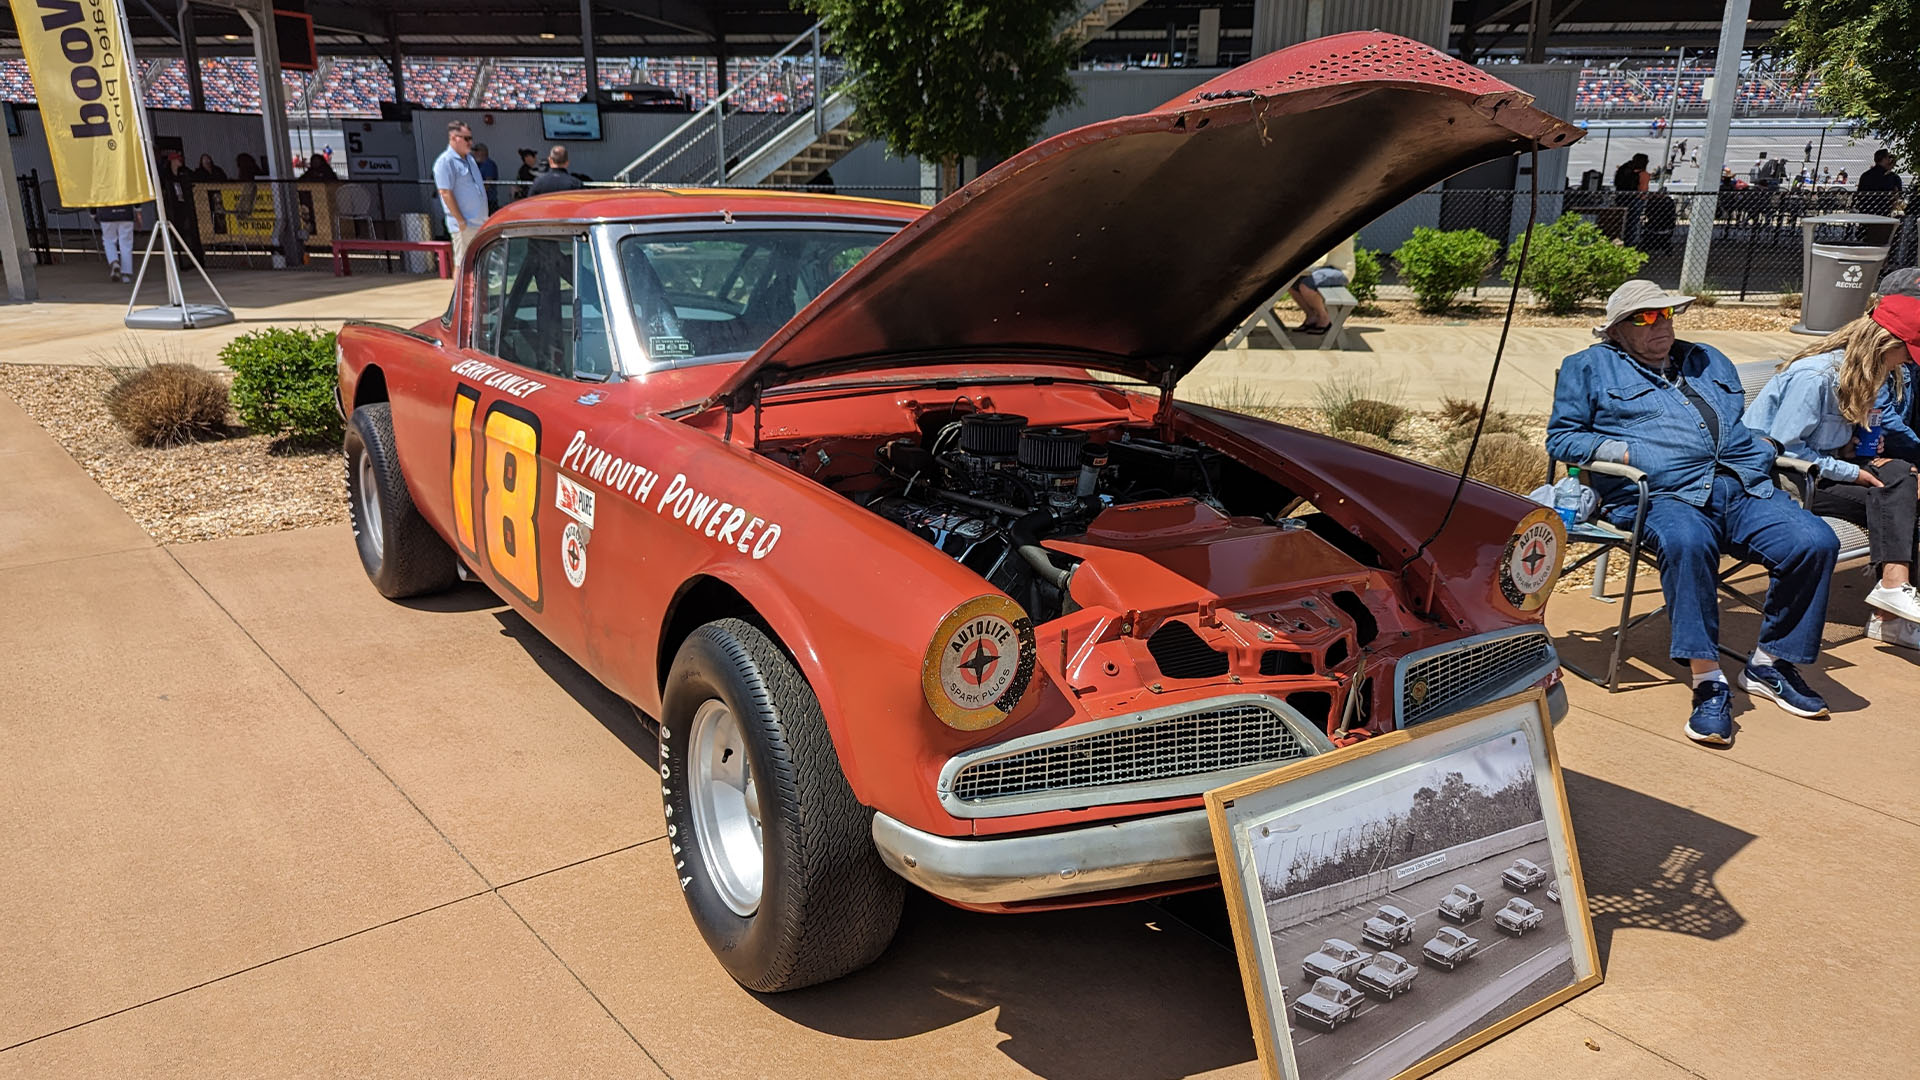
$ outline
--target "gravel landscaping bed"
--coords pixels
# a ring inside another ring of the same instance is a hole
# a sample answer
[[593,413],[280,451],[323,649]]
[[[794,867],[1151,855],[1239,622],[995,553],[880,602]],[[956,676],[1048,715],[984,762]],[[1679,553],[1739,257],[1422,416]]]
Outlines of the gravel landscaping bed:
[[103,368],[0,365],[0,388],[49,433],[156,541],[180,543],[347,522],[348,518],[341,457],[337,449],[317,450],[288,449],[275,439],[231,427],[229,437],[163,449],[135,447],[112,421],[101,398],[114,378]]

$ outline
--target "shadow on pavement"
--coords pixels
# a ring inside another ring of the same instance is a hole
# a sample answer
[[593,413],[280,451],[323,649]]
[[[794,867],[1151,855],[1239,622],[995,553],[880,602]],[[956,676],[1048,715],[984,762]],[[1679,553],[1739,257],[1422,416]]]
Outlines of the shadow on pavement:
[[401,599],[392,602],[414,610],[441,613],[465,613],[505,607],[505,602],[485,586],[474,582],[464,582],[445,592]]
[[893,946],[874,967],[821,987],[759,998],[768,1008],[799,1024],[843,1038],[886,1041],[921,1035],[997,1009],[998,1050],[1023,1067],[1050,1080],[1139,1080],[1197,1074],[1252,1060],[1256,1056],[1235,956],[1175,925],[1153,904],[1140,903],[1064,912],[988,915],[957,910],[917,890],[909,890],[905,916]]
[[[510,609],[503,609],[494,613],[504,635],[518,643],[544,672],[650,768],[659,761],[657,738],[636,708],[597,680],[546,638],[517,612]],[[468,585],[455,594],[472,589],[491,595],[478,585]]]
[[1754,835],[1695,812],[1568,769],[1563,773],[1602,968],[1608,964],[1613,933],[1620,929],[1653,929],[1717,940],[1740,930],[1746,921],[1713,883],[1718,869],[1754,839]]

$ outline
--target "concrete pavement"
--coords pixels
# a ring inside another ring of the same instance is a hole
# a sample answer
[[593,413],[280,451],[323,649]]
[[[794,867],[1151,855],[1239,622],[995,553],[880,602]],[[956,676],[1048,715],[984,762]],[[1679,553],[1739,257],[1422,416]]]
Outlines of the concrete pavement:
[[[413,606],[382,602],[363,579],[345,529],[309,530],[170,548],[157,547],[20,411],[0,397],[0,585],[12,603],[0,640],[11,678],[0,712],[0,880],[7,882],[0,948],[0,1078],[124,1076],[1044,1076],[1063,1080],[1258,1075],[1241,990],[1217,895],[1017,918],[970,914],[915,896],[894,947],[875,967],[825,987],[767,998],[741,991],[715,964],[685,912],[663,844],[652,744],[629,710],[477,586]],[[1915,656],[1858,638],[1857,584],[1842,574],[1832,647],[1815,678],[1837,707],[1830,721],[1809,722],[1739,700],[1740,742],[1729,752],[1704,751],[1679,736],[1687,689],[1657,675],[1658,619],[1632,640],[1649,676],[1612,697],[1578,681],[1558,736],[1607,984],[1443,1070],[1441,1077],[1903,1077],[1919,1055],[1920,955],[1907,928],[1907,895],[1920,875],[1920,804],[1910,711]],[[1573,594],[1556,598],[1551,625],[1567,650],[1586,649],[1613,609]],[[1729,611],[1728,640],[1750,641],[1752,629]]]

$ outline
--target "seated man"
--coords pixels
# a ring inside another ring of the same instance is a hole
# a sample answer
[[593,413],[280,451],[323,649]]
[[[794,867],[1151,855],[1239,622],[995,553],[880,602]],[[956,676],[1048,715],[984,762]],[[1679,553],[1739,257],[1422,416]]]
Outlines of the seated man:
[[[1744,398],[1740,380],[1727,356],[1708,346],[1676,340],[1672,320],[1693,298],[1669,293],[1649,280],[1627,281],[1608,298],[1606,325],[1595,329],[1605,340],[1563,361],[1546,446],[1557,460],[1584,465],[1596,461],[1629,464],[1646,472],[1651,494],[1645,530],[1656,553],[1671,627],[1670,656],[1691,666],[1695,693],[1685,736],[1702,744],[1727,745],[1732,741],[1730,689],[1719,666],[1716,575],[1723,552],[1754,556],[1772,573],[1758,645],[1740,676],[1741,687],[1800,717],[1825,715],[1827,707],[1794,667],[1816,659],[1839,542],[1830,529],[1775,486],[1770,475],[1776,448],[1743,426]],[[1620,478],[1592,475],[1608,521],[1627,528],[1634,513],[1633,486]]]
[[1297,332],[1318,335],[1328,333],[1333,323],[1321,291],[1350,284],[1354,263],[1354,239],[1350,237],[1293,281],[1288,288],[1289,295],[1303,310],[1305,317],[1302,325],[1293,329]]

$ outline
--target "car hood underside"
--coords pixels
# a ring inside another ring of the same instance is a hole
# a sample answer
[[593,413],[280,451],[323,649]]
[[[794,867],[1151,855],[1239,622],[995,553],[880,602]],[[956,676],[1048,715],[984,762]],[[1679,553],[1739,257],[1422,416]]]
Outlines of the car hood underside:
[[1357,229],[1414,194],[1472,165],[1529,149],[1564,147],[1581,137],[1578,128],[1533,107],[1528,94],[1418,42],[1375,31],[1327,37],[1261,57],[1147,113],[1084,126],[1026,149],[943,201],[861,261],[772,337],[718,392],[740,404],[751,388],[829,372],[1030,355],[1072,356],[1090,367],[1161,383],[1190,369],[1257,305]]

